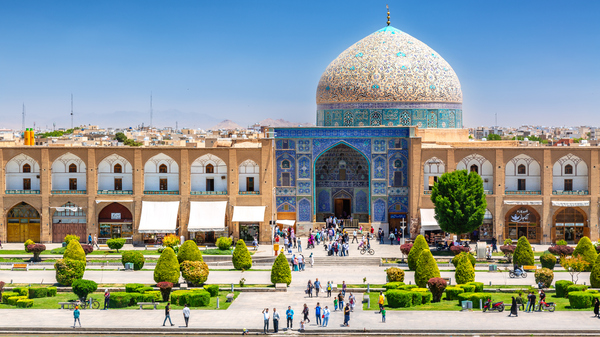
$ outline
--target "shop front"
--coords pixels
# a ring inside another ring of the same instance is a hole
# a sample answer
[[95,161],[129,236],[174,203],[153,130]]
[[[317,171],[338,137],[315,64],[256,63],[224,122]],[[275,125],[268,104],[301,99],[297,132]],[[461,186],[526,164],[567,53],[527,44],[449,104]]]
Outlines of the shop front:
[[205,202],[200,202],[192,201],[190,204],[190,216],[188,226],[189,238],[196,241],[199,244],[215,243],[218,237],[227,235],[225,226],[226,220],[227,201]]
[[484,215],[483,223],[482,224],[477,231],[478,231],[479,240],[486,241],[491,241],[494,236],[493,216],[490,211],[486,209],[486,211]]
[[116,238],[125,238],[129,244],[132,240],[133,234],[133,216],[127,207],[117,202],[113,202],[103,208],[98,215],[99,232],[98,237],[98,241],[102,243],[106,242],[106,240]]
[[505,237],[513,240],[517,240],[521,237],[525,236],[530,243],[540,243],[542,234],[541,227],[541,218],[536,210],[529,206],[517,206],[514,207],[506,213],[505,222],[506,223],[505,230]]
[[[435,218],[435,209],[420,209],[421,233],[426,239],[431,246],[439,242],[440,243],[445,241],[446,235],[441,229]],[[401,218],[403,224],[406,222],[406,217]],[[398,232],[401,233],[401,229],[399,227]]]
[[579,207],[562,207],[556,211],[553,217],[552,237],[552,241],[556,242],[560,240],[564,240],[571,244],[577,244],[582,237],[590,235],[590,229],[589,227],[586,213]]
[[34,242],[39,243],[41,234],[40,215],[38,211],[33,207],[25,202],[21,202],[9,210],[7,214],[7,242],[18,242],[22,243],[29,239],[33,240]]
[[250,244],[256,236],[260,242],[261,239],[260,234],[260,224],[264,222],[266,206],[235,206],[233,213],[232,222],[237,222],[239,230],[238,233],[238,237]]
[[162,244],[162,239],[168,234],[177,234],[178,230],[177,228],[178,222],[179,201],[161,202],[157,202],[143,201],[139,229],[138,227],[138,232],[142,234],[142,239],[145,245],[155,245]]
[[88,235],[86,232],[87,227],[86,214],[83,208],[78,206],[71,202],[68,202],[60,207],[53,207],[54,211],[52,215],[52,243],[59,243],[63,242],[66,235],[76,235],[80,237],[80,242],[83,243],[87,241]]

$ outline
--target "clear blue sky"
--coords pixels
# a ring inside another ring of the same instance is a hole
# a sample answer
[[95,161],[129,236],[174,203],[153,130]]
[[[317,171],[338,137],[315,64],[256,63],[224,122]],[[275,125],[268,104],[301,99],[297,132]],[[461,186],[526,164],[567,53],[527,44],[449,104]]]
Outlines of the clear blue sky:
[[463,86],[465,126],[493,125],[495,112],[500,125],[540,124],[545,125],[600,125],[600,69],[598,65],[600,50],[600,1],[519,1],[515,0],[431,1],[111,1],[47,1],[1,0],[0,8],[0,127],[21,127],[21,103],[27,106],[27,125],[69,127],[70,93],[75,96],[75,124],[99,123],[104,126],[131,126],[149,122],[149,95],[153,91],[156,126],[174,126],[174,118],[182,125],[200,127],[227,118],[244,125],[270,117],[300,122],[315,122],[315,92],[321,73],[344,49],[385,25],[385,4],[390,3],[392,25],[416,37],[437,51],[453,66]]

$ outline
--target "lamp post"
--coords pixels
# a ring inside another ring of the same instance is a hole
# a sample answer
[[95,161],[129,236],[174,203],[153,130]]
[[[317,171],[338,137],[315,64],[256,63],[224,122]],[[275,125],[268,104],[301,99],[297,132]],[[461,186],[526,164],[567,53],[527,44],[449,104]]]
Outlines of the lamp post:
[[405,242],[404,233],[406,226],[406,221],[403,217],[401,220],[401,225],[400,227],[402,231],[401,235],[401,244],[404,244]]

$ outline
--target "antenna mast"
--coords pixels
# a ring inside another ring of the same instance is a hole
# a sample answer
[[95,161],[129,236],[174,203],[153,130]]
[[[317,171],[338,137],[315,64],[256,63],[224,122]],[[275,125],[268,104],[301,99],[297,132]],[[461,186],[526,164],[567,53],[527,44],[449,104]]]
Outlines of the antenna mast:
[[70,113],[71,117],[71,129],[73,129],[73,95],[71,92],[71,115]]
[[387,26],[391,25],[390,24],[390,16],[389,7],[386,3],[387,15]]
[[149,129],[153,128],[152,127],[153,121],[153,110],[152,97],[152,93],[151,91],[150,104],[150,109],[151,107],[150,116],[150,124]]
[[23,102],[22,111],[22,130],[25,131],[25,115],[26,117],[25,106]]

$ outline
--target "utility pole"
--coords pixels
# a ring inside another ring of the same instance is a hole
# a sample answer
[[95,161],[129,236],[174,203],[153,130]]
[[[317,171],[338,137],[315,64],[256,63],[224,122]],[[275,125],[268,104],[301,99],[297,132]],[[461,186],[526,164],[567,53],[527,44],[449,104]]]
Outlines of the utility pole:
[[23,102],[22,109],[22,130],[25,131],[25,117],[26,113],[25,110],[25,106]]
[[150,124],[149,129],[151,129],[153,124],[153,112],[152,97],[152,93],[151,91],[150,104],[150,109],[151,107],[150,116]]
[[71,115],[70,113],[71,117],[71,129],[73,129],[73,95],[71,92]]

